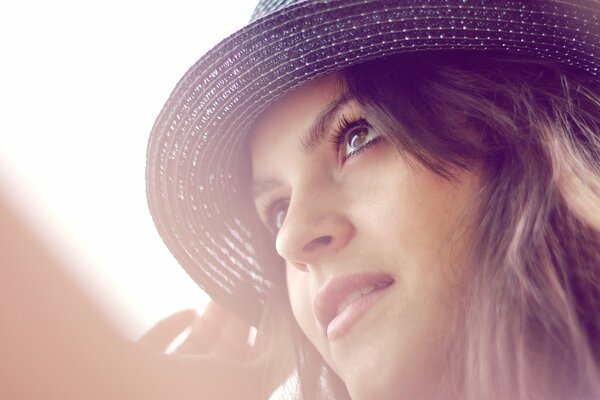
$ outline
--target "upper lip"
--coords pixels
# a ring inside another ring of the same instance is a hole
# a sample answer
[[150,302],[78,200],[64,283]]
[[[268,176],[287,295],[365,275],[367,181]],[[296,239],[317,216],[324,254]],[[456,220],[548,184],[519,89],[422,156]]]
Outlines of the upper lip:
[[368,286],[381,285],[387,286],[395,281],[390,275],[383,273],[358,273],[340,276],[330,279],[319,291],[314,299],[313,308],[317,319],[325,330],[329,324],[337,314],[337,306],[349,295],[355,291]]

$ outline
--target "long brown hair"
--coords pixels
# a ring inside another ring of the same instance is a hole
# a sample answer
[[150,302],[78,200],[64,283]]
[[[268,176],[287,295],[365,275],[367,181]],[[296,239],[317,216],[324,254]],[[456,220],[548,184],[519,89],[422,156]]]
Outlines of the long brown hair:
[[[473,239],[461,289],[461,301],[447,345],[452,351],[447,368],[448,397],[455,396],[462,399],[600,399],[600,80],[587,76],[579,76],[550,62],[497,55],[454,52],[406,55],[361,64],[339,72],[342,85],[363,107],[370,123],[400,148],[443,177],[454,180],[453,169],[482,166],[481,187],[475,211],[477,223],[472,232]],[[283,348],[295,349],[289,364],[296,369],[302,398],[348,398],[342,384],[296,327],[286,300],[269,303],[265,321],[278,330],[275,355],[280,356]]]

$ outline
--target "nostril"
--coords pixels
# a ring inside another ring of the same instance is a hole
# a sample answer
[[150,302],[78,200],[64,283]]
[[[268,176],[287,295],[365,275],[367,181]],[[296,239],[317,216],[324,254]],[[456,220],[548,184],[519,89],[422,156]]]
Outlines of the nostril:
[[332,236],[322,236],[315,239],[314,239],[305,246],[304,246],[303,250],[306,252],[311,252],[321,247],[327,247],[332,241]]

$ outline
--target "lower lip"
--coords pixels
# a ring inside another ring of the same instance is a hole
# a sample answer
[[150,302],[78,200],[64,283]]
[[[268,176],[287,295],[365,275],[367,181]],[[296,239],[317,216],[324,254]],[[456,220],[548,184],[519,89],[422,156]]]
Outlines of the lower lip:
[[374,291],[356,300],[350,304],[327,325],[327,336],[330,341],[340,338],[348,332],[359,318],[373,305],[382,297],[393,284]]

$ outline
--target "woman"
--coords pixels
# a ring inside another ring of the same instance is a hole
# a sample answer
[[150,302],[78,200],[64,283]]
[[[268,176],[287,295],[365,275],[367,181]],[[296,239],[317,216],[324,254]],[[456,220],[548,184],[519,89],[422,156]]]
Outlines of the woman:
[[335,1],[286,3],[261,1],[251,24],[210,51],[182,78],[156,122],[149,145],[147,178],[150,209],[163,239],[190,275],[217,301],[257,328],[263,356],[254,361],[265,383],[250,397],[262,398],[289,373],[297,374],[301,398],[531,399],[600,398],[600,168],[599,2],[487,2],[439,1],[393,2]]

